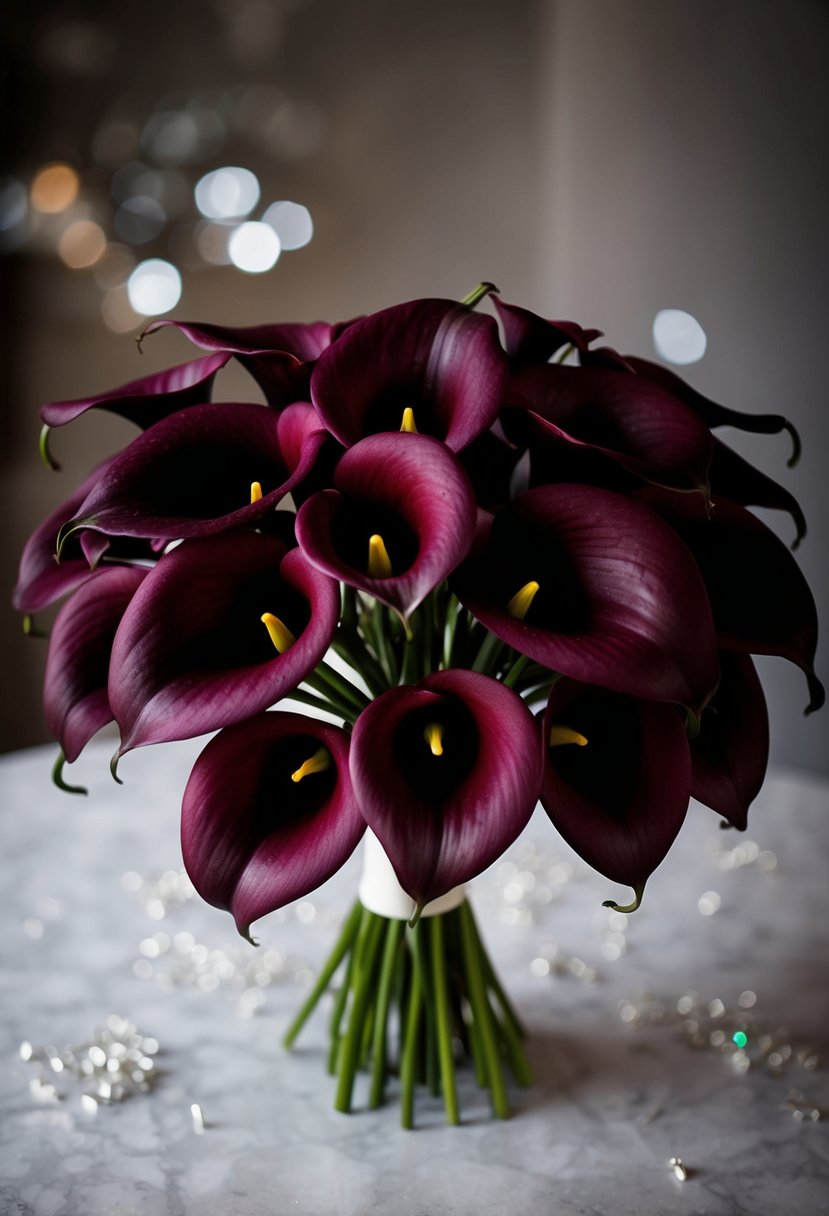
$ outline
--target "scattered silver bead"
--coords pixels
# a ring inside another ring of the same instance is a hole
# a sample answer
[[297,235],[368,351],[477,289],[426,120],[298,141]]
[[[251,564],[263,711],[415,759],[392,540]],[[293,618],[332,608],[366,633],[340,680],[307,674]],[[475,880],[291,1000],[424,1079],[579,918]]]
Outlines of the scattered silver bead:
[[688,1176],[688,1171],[681,1158],[674,1156],[669,1159],[669,1166],[673,1171],[677,1179],[683,1182],[687,1180]]
[[[158,1077],[154,1057],[159,1051],[158,1039],[140,1034],[134,1024],[113,1013],[106,1020],[105,1025],[96,1027],[86,1041],[59,1050],[53,1046],[35,1047],[27,1041],[20,1044],[19,1053],[21,1060],[48,1066],[71,1086],[72,1082],[83,1082],[84,1088],[80,1101],[86,1113],[95,1114],[100,1106],[120,1101],[134,1094],[148,1092]],[[69,1091],[60,1092],[43,1074],[30,1081],[30,1092],[37,1101],[57,1101],[67,1096]]]

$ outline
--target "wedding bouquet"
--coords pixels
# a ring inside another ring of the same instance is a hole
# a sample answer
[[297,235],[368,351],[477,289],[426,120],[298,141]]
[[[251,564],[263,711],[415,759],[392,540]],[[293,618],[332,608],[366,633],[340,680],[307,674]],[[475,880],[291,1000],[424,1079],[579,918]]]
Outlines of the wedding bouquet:
[[[340,939],[285,1041],[290,1042],[341,967],[331,1023],[329,1066],[338,1077],[336,1106],[350,1110],[356,1071],[370,1069],[370,1106],[381,1103],[388,1075],[399,1072],[404,1126],[411,1126],[414,1088],[421,1080],[443,1094],[448,1120],[459,1121],[454,1064],[466,1053],[500,1117],[508,1113],[503,1066],[528,1082],[521,1027],[484,948],[462,886],[498,858],[524,828],[538,800],[567,843],[608,879],[633,888],[632,912],[681,827],[692,794],[740,830],[763,780],[768,754],[768,715],[750,654],[779,654],[803,668],[813,711],[825,696],[813,669],[817,627],[812,595],[789,550],[747,507],[788,511],[799,542],[806,528],[795,498],[711,434],[720,425],[770,434],[794,428],[781,416],[738,413],[708,400],[664,367],[596,345],[600,332],[543,318],[492,297],[499,324],[477,308],[496,289],[484,283],[463,301],[420,299],[342,324],[270,324],[244,329],[161,320],[142,335],[173,325],[205,355],[99,396],[44,406],[42,452],[50,464],[49,433],[90,410],[108,410],[137,424],[141,433],[95,470],[36,531],[25,548],[14,601],[34,633],[33,616],[67,594],[50,635],[44,690],[46,719],[61,748],[53,777],[69,791],[64,771],[101,727],[115,720],[121,733],[112,768],[132,748],[212,733],[183,791],[182,843],[185,866],[201,896],[231,913],[244,937],[255,920],[316,888],[339,869],[369,829],[366,871]],[[231,358],[239,361],[258,384],[267,404],[213,402],[214,380]],[[327,718],[271,708],[284,698],[327,714]]]

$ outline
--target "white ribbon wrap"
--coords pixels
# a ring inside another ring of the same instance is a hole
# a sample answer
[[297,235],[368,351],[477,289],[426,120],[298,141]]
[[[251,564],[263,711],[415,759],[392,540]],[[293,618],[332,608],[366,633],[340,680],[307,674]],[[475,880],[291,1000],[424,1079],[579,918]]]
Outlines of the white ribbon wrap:
[[[363,906],[375,914],[391,919],[409,920],[416,906],[415,900],[404,891],[380,842],[371,830],[367,829],[364,839],[363,870],[358,889],[358,897]],[[444,914],[459,906],[465,898],[465,887],[461,884],[425,906],[421,915],[427,917]]]

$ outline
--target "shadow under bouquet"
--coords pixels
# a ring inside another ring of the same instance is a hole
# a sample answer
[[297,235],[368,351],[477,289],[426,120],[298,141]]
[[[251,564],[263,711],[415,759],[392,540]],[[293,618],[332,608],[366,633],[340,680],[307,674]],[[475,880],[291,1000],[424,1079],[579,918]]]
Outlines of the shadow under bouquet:
[[[624,913],[638,907],[647,878],[668,853],[693,795],[739,830],[765,778],[769,720],[751,654],[782,655],[804,670],[812,711],[825,699],[813,667],[818,625],[812,595],[789,550],[747,507],[788,511],[799,542],[806,528],[795,498],[711,434],[720,425],[769,434],[794,428],[781,416],[738,413],[705,398],[665,367],[596,344],[601,333],[501,302],[484,283],[463,301],[417,299],[344,324],[271,324],[245,329],[160,320],[143,335],[171,325],[205,354],[100,396],[44,406],[41,451],[50,464],[49,433],[90,410],[108,410],[136,424],[141,433],[96,469],[36,531],[25,548],[14,602],[32,633],[34,615],[66,596],[50,635],[44,693],[46,719],[61,748],[53,779],[72,792],[64,771],[99,729],[114,720],[121,734],[113,765],[130,749],[216,732],[195,763],[182,798],[182,847],[186,869],[202,897],[231,913],[245,938],[256,919],[312,891],[334,874],[366,835],[364,875],[341,935],[284,1041],[290,1045],[329,986],[334,987],[329,1056],[338,1110],[351,1110],[357,1071],[369,1071],[368,1105],[382,1104],[389,1076],[398,1075],[403,1126],[411,1126],[417,1085],[442,1093],[449,1122],[460,1121],[455,1067],[468,1058],[498,1117],[509,1114],[505,1075],[530,1082],[521,1026],[485,949],[463,886],[499,857],[523,830],[539,799],[557,831],[597,871],[634,891]],[[213,402],[214,380],[231,359],[240,361],[264,394],[265,404]],[[490,296],[498,318],[478,310]]]

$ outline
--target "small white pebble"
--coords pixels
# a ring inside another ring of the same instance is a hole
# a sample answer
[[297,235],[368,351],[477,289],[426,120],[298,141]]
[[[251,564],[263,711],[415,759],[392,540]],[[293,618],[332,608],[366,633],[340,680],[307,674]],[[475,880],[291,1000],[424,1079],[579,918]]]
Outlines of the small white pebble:
[[190,1108],[193,1130],[196,1134],[203,1134],[205,1130],[205,1124],[201,1106],[197,1103],[192,1103]]

